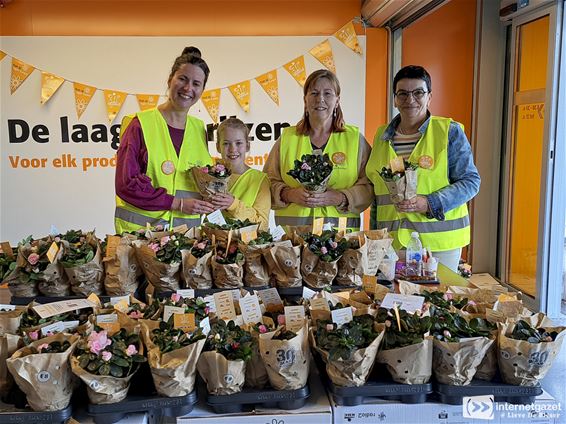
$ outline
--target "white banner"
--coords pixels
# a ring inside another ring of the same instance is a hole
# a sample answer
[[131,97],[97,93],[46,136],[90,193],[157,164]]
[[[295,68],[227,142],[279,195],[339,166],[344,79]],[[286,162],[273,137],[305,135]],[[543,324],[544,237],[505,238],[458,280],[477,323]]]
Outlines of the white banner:
[[[284,126],[296,124],[303,111],[302,88],[282,66],[299,55],[304,55],[307,74],[323,67],[308,51],[329,37],[298,37],[32,37],[1,37],[0,47],[7,55],[0,63],[0,78],[2,86],[0,97],[0,205],[0,240],[8,240],[15,244],[29,234],[39,237],[48,234],[53,224],[61,233],[71,229],[96,230],[98,237],[113,232],[115,155],[119,144],[118,135],[122,116],[140,111],[136,94],[156,94],[161,96],[160,103],[165,100],[166,82],[173,62],[185,46],[195,45],[200,49],[211,70],[206,89],[222,88],[219,114],[220,120],[233,115],[252,125],[250,164],[260,170],[274,142]],[[341,102],[347,123],[364,128],[365,76],[365,57],[354,53],[335,38],[330,38],[338,76],[342,87]],[[37,68],[14,93],[10,95],[11,57],[19,59]],[[41,104],[41,70],[66,79],[47,104]],[[103,89],[129,93],[117,117],[109,124]],[[215,125],[200,100],[189,112],[207,124],[210,154],[217,157]],[[94,86],[97,90],[79,120],[77,115],[73,82]],[[229,91],[228,86],[244,80],[252,82],[249,112],[244,112]],[[277,68],[279,88],[279,107],[254,78]],[[360,43],[365,44],[365,38],[360,36]]]

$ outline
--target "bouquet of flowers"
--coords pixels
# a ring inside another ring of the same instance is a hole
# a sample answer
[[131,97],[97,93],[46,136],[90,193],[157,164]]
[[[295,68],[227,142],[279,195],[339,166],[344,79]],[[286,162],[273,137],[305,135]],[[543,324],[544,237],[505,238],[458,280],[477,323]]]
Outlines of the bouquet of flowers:
[[325,230],[319,235],[309,233],[304,236],[306,247],[303,251],[301,263],[301,273],[305,282],[312,287],[321,288],[331,285],[338,272],[338,261],[348,247],[348,241],[344,238],[337,239],[337,232],[333,230]]
[[384,334],[380,351],[377,356],[377,362],[385,364],[394,381],[405,384],[426,384],[430,379],[432,372],[433,343],[432,338],[427,337],[432,323],[430,316],[422,317],[419,313],[410,314],[403,310],[399,310],[379,308],[376,320],[384,325]]
[[203,198],[207,198],[214,194],[221,193],[228,193],[228,186],[229,178],[231,175],[231,171],[223,162],[219,161],[214,165],[207,165],[203,167],[195,167],[191,168],[191,171],[200,193]]
[[208,289],[212,288],[212,280],[211,259],[213,254],[211,241],[204,237],[201,241],[195,240],[191,248],[189,249],[182,250],[182,272],[183,278],[187,286],[194,289]]
[[96,326],[87,338],[81,339],[78,343],[71,359],[72,372],[87,384],[87,391],[90,401],[95,404],[105,404],[118,402],[126,398],[129,387],[129,382],[141,363],[146,362],[139,335],[134,332],[129,332],[124,328],[109,338],[107,331]]
[[321,193],[326,191],[328,182],[333,168],[332,162],[327,154],[322,155],[316,154],[306,154],[301,157],[301,160],[295,160],[293,169],[289,170],[287,173],[301,184],[309,192]]
[[396,204],[402,201],[411,199],[417,195],[417,170],[418,166],[402,159],[403,158],[397,157],[391,160],[390,167],[383,167],[380,173],[387,187],[390,194],[392,203]]
[[234,242],[227,248],[221,245],[216,247],[215,252],[212,258],[212,273],[215,286],[219,288],[234,288],[243,287],[243,272],[244,256],[237,244]]
[[232,321],[227,322],[219,320],[211,325],[211,330],[205,342],[204,350],[199,359],[197,365],[198,372],[207,385],[208,393],[215,395],[226,395],[240,392],[245,382],[246,363],[252,357],[254,340],[251,334],[238,326]]
[[509,384],[525,386],[533,386],[543,379],[550,369],[555,359],[559,355],[566,331],[566,326],[557,326],[547,317],[542,312],[527,318],[499,325],[498,338],[498,357],[499,368],[503,381]]
[[80,338],[76,335],[57,334],[33,342],[29,345],[17,350],[6,362],[9,371],[22,391],[26,394],[29,405],[35,411],[54,411],[65,409],[69,404],[73,391],[73,376],[68,361],[75,346]]
[[71,284],[71,290],[76,294],[82,296],[87,296],[93,293],[100,295],[103,293],[103,283],[104,273],[100,243],[92,231],[86,234],[81,231],[70,230],[60,237],[62,245],[63,254],[61,258],[61,263]]
[[196,377],[196,365],[205,342],[206,336],[200,327],[196,327],[192,332],[186,332],[182,329],[175,328],[170,324],[162,321],[158,322],[143,322],[142,329],[143,338],[148,350],[147,355],[152,377],[158,394],[169,397],[185,396],[193,391]]
[[334,384],[347,387],[364,385],[373,366],[377,352],[384,333],[379,331],[372,315],[360,315],[354,317],[352,321],[344,324],[340,327],[329,321],[321,320],[317,321],[317,327],[313,335],[314,346],[326,364],[326,370],[329,377]]

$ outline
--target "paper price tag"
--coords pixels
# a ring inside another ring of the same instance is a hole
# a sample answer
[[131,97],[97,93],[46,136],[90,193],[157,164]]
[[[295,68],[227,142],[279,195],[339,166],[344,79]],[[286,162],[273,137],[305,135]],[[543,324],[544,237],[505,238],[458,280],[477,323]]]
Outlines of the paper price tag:
[[47,318],[51,316],[85,308],[91,308],[95,305],[87,299],[74,299],[72,300],[65,300],[41,305],[37,305],[32,308],[41,318]]
[[216,304],[213,295],[209,295],[203,298],[203,299],[206,303],[210,313],[216,313]]
[[168,322],[169,318],[174,314],[184,314],[186,310],[182,307],[178,307],[172,306],[166,305],[168,306],[164,306],[163,315],[163,321]]
[[129,308],[129,304],[126,302],[127,301],[123,299],[114,305],[114,309],[123,313],[127,313]]
[[216,307],[216,313],[220,319],[228,320],[235,319],[236,315],[233,298],[233,294],[228,291],[218,292],[213,294]]
[[210,326],[210,321],[209,317],[207,317],[200,321],[199,326],[202,330],[203,334],[207,335],[209,334],[211,329]]
[[87,298],[87,300],[91,302],[93,305],[94,306],[99,307],[103,306],[102,305],[100,298],[94,293],[91,293]]
[[239,289],[234,289],[236,290],[229,290],[230,294],[231,293],[233,300],[234,303],[239,301],[239,300],[241,297],[241,293]]
[[237,315],[233,320],[235,324],[235,325],[239,326],[243,326],[244,324],[243,318],[242,315]]
[[180,289],[175,292],[183,298],[191,299],[195,298],[195,290],[193,289]]
[[116,251],[121,242],[121,236],[109,235],[107,237],[106,253],[105,256],[108,257],[112,257],[116,255]]
[[109,336],[111,336],[119,331],[120,331],[120,326],[118,320],[118,316],[115,314],[105,314],[103,315],[96,315],[96,321],[98,326],[106,330]]
[[9,259],[13,259],[14,257],[13,251],[11,246],[9,242],[2,242],[0,245],[1,250],[4,255]]
[[0,311],[11,311],[16,309],[16,307],[15,305],[1,304],[0,305]]
[[342,308],[331,311],[332,321],[337,324],[338,327],[340,327],[344,324],[353,320],[353,312],[351,307],[344,307],[346,308]]
[[257,293],[266,307],[267,311],[283,311],[283,303],[276,288],[268,288],[270,289],[261,290],[257,291]]
[[312,233],[320,236],[323,230],[324,222],[324,217],[320,217],[322,218],[315,218],[313,221],[313,226]]
[[196,328],[195,317],[195,313],[184,313],[182,314],[176,313],[173,315],[174,323],[174,328],[180,329],[186,332],[192,332]]
[[405,171],[404,163],[402,157],[398,156],[390,160],[390,166],[391,170],[393,173],[397,172],[401,172]]
[[305,311],[303,305],[297,306],[285,306],[284,311],[285,309],[285,322],[287,329],[294,332],[298,332],[304,325]]
[[418,310],[421,310],[423,303],[425,299],[423,296],[409,295],[403,295],[395,293],[387,293],[384,298],[381,304],[381,307],[389,309],[394,307],[395,304],[400,309],[407,311],[408,313],[412,313]]
[[121,302],[125,302],[128,307],[130,304],[130,296],[128,295],[124,295],[126,296],[120,296],[110,297],[110,304],[114,306],[119,303]]
[[346,233],[347,225],[347,217],[339,217],[338,224],[338,233],[344,234]]
[[385,296],[389,293],[391,293],[390,289],[380,284],[377,284],[375,289],[374,298],[377,300],[383,300]]
[[365,292],[372,294],[374,294],[376,289],[377,283],[377,277],[375,276],[367,275],[363,275],[362,280],[362,287]]
[[316,294],[317,292],[305,286],[303,286],[303,290],[302,297],[305,299],[309,299],[313,298]]
[[272,229],[270,229],[270,231],[274,241],[278,241],[286,234],[285,231],[282,226],[279,225]]
[[60,321],[59,321],[41,328],[41,335],[46,336],[50,333],[52,334],[59,333],[63,332],[65,328],[62,322]]
[[257,295],[250,295],[239,299],[239,303],[244,323],[250,324],[263,323],[261,309],[260,310],[259,300]]
[[63,331],[68,331],[76,329],[79,325],[80,324],[78,320],[74,320],[76,321],[63,321],[62,323],[64,328]]
[[189,229],[187,225],[185,224],[183,224],[172,228],[172,232],[174,233],[178,233],[185,234],[188,230]]
[[251,225],[253,226],[248,226],[240,229],[240,237],[243,243],[247,244],[251,241],[257,239],[257,225]]
[[221,210],[217,210],[207,215],[206,217],[208,221],[214,224],[221,225],[226,225],[227,223],[223,215],[222,214]]
[[316,298],[310,300],[310,307],[311,309],[326,310],[330,310],[328,303],[328,301],[324,298]]
[[53,263],[59,251],[59,247],[57,243],[55,242],[53,242],[49,248],[46,254],[50,263]]

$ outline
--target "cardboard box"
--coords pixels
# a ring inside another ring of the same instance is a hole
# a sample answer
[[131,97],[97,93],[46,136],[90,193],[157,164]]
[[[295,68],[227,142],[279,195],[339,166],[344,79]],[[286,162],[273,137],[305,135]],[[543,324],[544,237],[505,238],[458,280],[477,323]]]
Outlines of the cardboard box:
[[460,405],[452,405],[430,402],[419,404],[405,404],[383,400],[378,398],[367,398],[363,404],[353,407],[337,406],[330,395],[333,413],[334,424],[372,424],[376,423],[447,424],[512,424],[528,423],[533,424],[556,424],[566,422],[566,413],[561,410],[562,405],[546,392],[543,392],[529,408],[522,405],[514,405],[503,402],[497,402],[492,405],[493,413],[493,419],[478,419],[464,417],[464,407]]
[[[245,412],[233,414],[216,414],[210,407],[206,405],[205,396],[199,395],[199,401],[195,406],[192,412],[185,416],[177,418],[176,422],[180,424],[197,424],[201,423],[208,424],[233,424],[237,423],[254,424],[269,424],[273,423],[296,424],[332,424],[332,410],[327,396],[315,366],[311,363],[311,372],[309,376],[309,384],[311,393],[304,407],[294,410],[288,410],[266,409],[258,407],[250,412]],[[204,387],[203,394],[206,389]]]

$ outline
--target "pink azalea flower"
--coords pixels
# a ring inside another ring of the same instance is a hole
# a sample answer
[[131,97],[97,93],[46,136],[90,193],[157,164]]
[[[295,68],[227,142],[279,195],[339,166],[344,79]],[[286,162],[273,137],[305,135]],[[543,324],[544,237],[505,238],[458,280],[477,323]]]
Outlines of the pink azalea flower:
[[155,231],[162,231],[164,230],[164,226],[160,224],[159,224],[154,227]]
[[147,231],[146,230],[145,228],[139,228],[137,231],[138,233],[143,234]]
[[42,353],[41,352],[41,351],[49,347],[50,346],[46,343],[44,343],[40,345],[37,348],[38,352]]
[[303,170],[307,170],[307,171],[311,170],[310,164],[309,166],[307,163],[303,162],[302,166],[301,164],[301,169]]
[[336,249],[338,247],[338,243],[335,241],[331,241],[329,244],[332,249]]
[[61,238],[58,236],[54,238],[54,241],[58,243],[61,241]]
[[221,164],[217,164],[219,165],[216,165],[216,170],[217,172],[221,172],[225,170],[225,166]]
[[468,303],[468,305],[472,305],[472,306],[476,305],[476,302],[472,300],[469,300]]
[[328,252],[327,248],[324,245],[320,250],[323,255],[327,254]]
[[152,243],[147,246],[153,250],[153,251],[157,253],[159,251],[160,247],[158,243]]
[[390,320],[385,320],[385,326],[389,328],[391,327],[392,323]]
[[262,334],[267,332],[268,331],[266,326],[262,324],[258,327],[259,333],[261,333]]
[[206,242],[201,242],[197,244],[196,243],[196,247],[201,250],[204,250],[206,248],[207,244]]
[[137,354],[138,352],[137,348],[133,345],[131,344],[127,346],[126,353],[129,357],[130,356]]
[[98,355],[101,351],[112,343],[111,340],[108,339],[106,330],[99,331],[101,332],[92,331],[88,338],[88,346],[91,352]]
[[207,173],[208,175],[209,171],[207,167],[205,167],[200,170],[204,173]]
[[31,253],[28,257],[28,261],[32,266],[35,265],[39,262],[40,256],[36,253]]
[[240,344],[239,342],[232,342],[231,345],[232,349],[235,350],[239,348]]
[[49,330],[46,334],[46,337],[52,336],[54,333],[50,331]]
[[329,331],[333,331],[334,329],[334,325],[332,324],[327,324],[326,326],[326,330]]
[[176,303],[177,302],[181,299],[181,295],[177,293],[173,293],[171,296],[171,300]]
[[235,245],[231,245],[229,249],[229,253],[232,254],[234,254],[237,250],[237,246]]
[[277,320],[279,325],[285,325],[286,320],[285,319],[285,315],[278,315],[278,316]]
[[112,353],[108,351],[103,351],[101,357],[102,355],[102,359],[107,362],[112,358]]
[[34,341],[38,340],[39,336],[39,335],[38,331],[32,331],[28,333],[29,338]]
[[205,307],[204,312],[206,313],[204,314],[208,314],[210,313],[210,309],[209,307]]
[[143,318],[143,313],[142,313],[139,311],[132,311],[129,315],[130,318],[134,319],[138,319]]
[[171,239],[170,236],[165,236],[161,238],[160,244],[162,247],[166,245],[170,240]]
[[453,294],[451,293],[444,293],[443,298],[443,299],[448,301],[453,299]]
[[445,331],[443,333],[444,337],[450,338],[451,336],[451,332],[450,334],[449,330],[443,330]]

